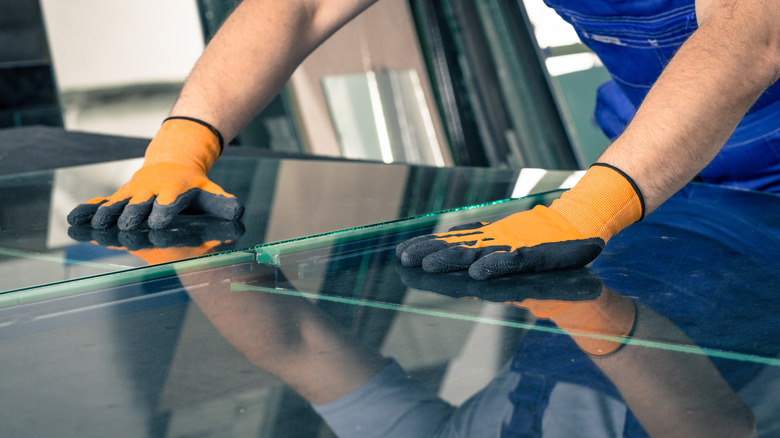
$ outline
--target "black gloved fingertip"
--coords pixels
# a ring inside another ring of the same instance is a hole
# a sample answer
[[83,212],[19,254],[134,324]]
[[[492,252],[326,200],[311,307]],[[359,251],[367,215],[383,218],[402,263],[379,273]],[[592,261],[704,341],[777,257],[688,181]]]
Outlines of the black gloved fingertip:
[[417,254],[406,251],[403,251],[399,257],[402,265],[406,267],[415,268],[420,267],[422,263],[422,257],[418,256]]
[[78,225],[85,224],[91,221],[92,218],[99,207],[102,203],[98,204],[81,204],[74,208],[67,216],[67,220],[70,225]]
[[88,223],[92,219],[93,214],[86,214],[83,212],[76,212],[74,209],[67,217],[67,221],[69,225],[80,225]]
[[91,226],[96,229],[104,229],[109,228],[116,224],[117,217],[113,215],[94,215],[91,220]]
[[123,215],[118,219],[117,224],[118,228],[123,231],[134,230],[140,227],[146,217],[139,215]]
[[171,211],[170,214],[153,214],[149,216],[148,221],[149,228],[153,230],[158,230],[163,229],[169,226],[175,217],[175,213]]
[[470,267],[468,272],[470,277],[475,280],[483,281],[497,276],[499,275],[493,274],[490,270],[473,266]]
[[244,206],[240,202],[236,201],[236,203],[231,210],[228,210],[224,218],[229,221],[235,221],[243,216],[245,210]]

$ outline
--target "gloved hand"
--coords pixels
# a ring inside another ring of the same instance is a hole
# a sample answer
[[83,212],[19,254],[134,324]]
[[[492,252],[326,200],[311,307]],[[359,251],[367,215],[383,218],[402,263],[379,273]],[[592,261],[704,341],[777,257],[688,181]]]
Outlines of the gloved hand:
[[627,226],[643,218],[644,204],[640,191],[629,177],[619,170],[609,165],[597,163],[590,168],[579,182],[548,207],[538,206],[531,210],[514,214],[490,224],[480,223],[453,228],[450,232],[416,237],[400,244],[396,252],[403,265],[409,267],[422,267],[426,272],[436,273],[467,269],[472,278],[481,280],[512,273],[535,272],[583,267],[598,256],[608,239]]
[[78,242],[91,242],[112,249],[127,251],[151,265],[183,260],[203,256],[224,249],[244,234],[244,228],[240,221],[226,221],[206,216],[201,216],[190,220],[180,220],[173,223],[171,228],[163,230],[151,230],[145,227],[132,230],[120,230],[116,227],[105,229],[96,229],[86,224],[71,226],[68,230],[69,236]]
[[162,229],[169,225],[175,216],[186,209],[189,212],[207,213],[226,220],[237,220],[243,213],[243,207],[236,198],[208,179],[206,174],[219,156],[223,145],[221,135],[211,126],[194,119],[173,117],[166,120],[146,150],[144,164],[130,180],[109,197],[94,198],[74,208],[68,216],[68,221],[72,226],[91,222],[92,227],[99,229],[110,228],[116,223],[121,230],[137,229],[147,218],[150,229]]

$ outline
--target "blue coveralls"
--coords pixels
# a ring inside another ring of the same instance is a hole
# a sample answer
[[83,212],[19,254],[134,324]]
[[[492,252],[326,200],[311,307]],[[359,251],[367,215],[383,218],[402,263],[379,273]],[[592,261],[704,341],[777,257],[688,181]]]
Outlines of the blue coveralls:
[[[780,202],[770,205],[755,205],[763,202],[712,187],[694,185],[685,188],[660,207],[657,213],[613,238],[592,267],[608,285],[665,315],[684,331],[701,347],[739,352],[744,339],[756,339],[755,350],[744,353],[772,356],[777,354],[774,340],[778,334],[777,300],[756,296],[766,293],[762,284],[776,284],[780,266],[764,253],[754,258],[755,250],[780,241],[780,233],[772,215],[762,215],[766,208],[777,208]],[[574,27],[582,41],[601,58],[612,79],[599,88],[595,116],[597,122],[610,139],[620,135],[660,73],[679,47],[697,27],[694,0],[544,0]],[[502,433],[507,437],[533,437],[542,435],[542,418],[552,389],[559,381],[577,383],[620,399],[619,392],[567,336],[531,331],[515,352],[512,368],[523,375],[518,386],[510,395],[515,411]],[[700,174],[705,182],[747,189],[780,192],[780,83],[776,83],[766,91],[751,109],[718,155]],[[681,265],[698,257],[730,261],[732,272],[752,272],[753,276],[723,281],[717,264],[698,263],[705,269],[694,277],[683,271],[669,271],[667,267]],[[713,359],[715,365],[734,389],[740,388],[756,374],[759,366]],[[647,436],[635,417],[629,411],[621,436]],[[649,247],[645,232],[663,232],[671,239],[683,239],[687,243],[682,250],[668,239],[653,242],[659,247]],[[760,313],[746,303],[757,302],[772,308]],[[755,227],[740,226],[748,234],[734,235],[735,224],[751,224]],[[630,251],[635,264],[625,265],[625,251]],[[662,291],[675,297],[657,300],[657,292]],[[722,321],[747,321],[736,328]],[[656,260],[663,255],[674,260]]]
[[[780,284],[780,260],[775,255],[780,241],[780,225],[777,221],[780,197],[692,182],[642,221],[626,229],[611,239],[591,268],[608,286],[661,314],[688,335],[698,347],[714,351],[738,352],[749,356],[777,357],[780,332],[780,306],[775,285]],[[551,392],[559,382],[575,383],[621,400],[621,395],[609,380],[567,335],[530,330],[515,352],[512,369],[521,374],[519,385],[510,395],[515,411],[502,436],[514,438],[542,436],[542,420]],[[764,365],[759,362],[726,359],[711,357],[711,361],[734,390],[738,391],[759,374]],[[629,410],[620,437],[644,437],[648,436]],[[664,239],[648,239],[648,235],[657,236],[664,235]],[[554,327],[548,320],[539,325]]]
[[[596,121],[609,138],[615,138],[621,134],[652,85],[680,46],[697,27],[694,0],[591,0],[583,1],[561,0],[544,0],[574,27],[583,43],[597,54],[613,79],[599,87],[595,115]],[[752,107],[721,151],[699,176],[706,182],[755,190],[780,192],[780,81],[769,88]]]

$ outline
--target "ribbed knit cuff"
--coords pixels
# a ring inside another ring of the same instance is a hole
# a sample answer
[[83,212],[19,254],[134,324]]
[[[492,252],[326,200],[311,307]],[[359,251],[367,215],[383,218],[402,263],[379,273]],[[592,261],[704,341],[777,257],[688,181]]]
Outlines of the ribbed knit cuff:
[[215,135],[218,140],[220,148],[220,156],[224,149],[224,139],[220,131],[210,124],[201,120],[195,118],[182,116],[172,116],[167,118],[162,122],[164,123],[170,120],[186,120],[197,123],[205,127],[211,131]]
[[164,162],[200,167],[206,174],[221,154],[222,148],[222,139],[217,130],[205,123],[192,118],[180,117],[172,117],[165,120],[158,132],[152,140],[145,153],[145,165],[149,165]]
[[579,231],[585,237],[599,237],[606,241],[627,226],[642,219],[644,214],[644,201],[639,189],[630,177],[620,170],[610,165],[602,163],[596,163],[588,170],[580,181],[551,205],[551,209],[561,215]]

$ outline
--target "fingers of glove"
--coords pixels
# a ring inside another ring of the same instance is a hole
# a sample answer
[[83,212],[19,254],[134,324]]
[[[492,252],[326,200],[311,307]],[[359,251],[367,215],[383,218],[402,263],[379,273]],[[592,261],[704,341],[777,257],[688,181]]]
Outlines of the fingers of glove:
[[101,205],[108,200],[105,198],[95,198],[75,207],[67,216],[67,220],[70,225],[76,225],[85,224],[91,221],[95,213]]
[[472,231],[488,224],[481,222],[476,222],[455,227],[446,233],[423,235],[407,240],[399,244],[396,249],[396,254],[401,260],[403,265],[409,267],[417,267],[421,266],[423,258],[432,253],[445,248],[453,244],[474,245],[479,241],[482,234],[480,231]]
[[479,258],[496,251],[505,251],[511,248],[503,246],[477,247],[455,246],[450,246],[446,248],[430,254],[423,258],[422,265],[423,270],[429,273],[436,273],[449,272],[466,269]]
[[158,230],[166,227],[172,222],[176,215],[189,206],[197,195],[199,189],[191,189],[179,195],[171,202],[167,204],[162,204],[158,201],[163,194],[161,193],[153,204],[151,211],[148,217],[148,224],[151,229]]
[[131,200],[119,217],[117,223],[119,230],[131,230],[139,228],[148,217],[152,209],[155,198],[155,196],[151,194],[147,199],[140,202],[133,202],[136,200]]
[[396,250],[396,254],[399,259],[401,259],[406,249],[412,246],[425,241],[433,239],[436,236],[430,235],[423,235],[421,236],[417,236],[410,239],[404,241],[397,245]]
[[225,220],[234,221],[238,219],[243,215],[244,207],[235,196],[219,194],[204,190],[199,190],[195,204],[199,210]]
[[489,224],[486,222],[472,222],[474,223],[470,223],[458,225],[453,227],[448,230],[448,232],[452,232],[470,230],[474,230],[483,227]]
[[113,203],[110,200],[99,207],[94,214],[91,220],[92,227],[98,229],[103,229],[111,227],[116,224],[119,217],[122,213],[125,207],[130,202],[130,197]]
[[219,195],[227,197],[235,197],[228,193],[220,186],[212,181],[207,179],[205,183],[199,186],[205,191],[215,195]]
[[475,282],[469,278],[465,272],[456,272],[445,275],[432,275],[422,270],[415,268],[409,268],[397,265],[396,270],[403,284],[407,287],[423,291],[427,291],[454,297],[464,297],[464,282]]
[[430,254],[441,250],[447,247],[447,243],[437,239],[432,235],[426,235],[417,237],[401,243],[396,250],[403,266],[410,267],[418,267],[422,266],[422,261],[424,257]]
[[514,251],[495,252],[487,255],[474,262],[469,268],[469,274],[473,279],[482,280],[515,273],[538,272],[575,268],[585,266],[598,256],[604,246],[604,241],[599,238],[546,243],[530,247],[520,248]]

